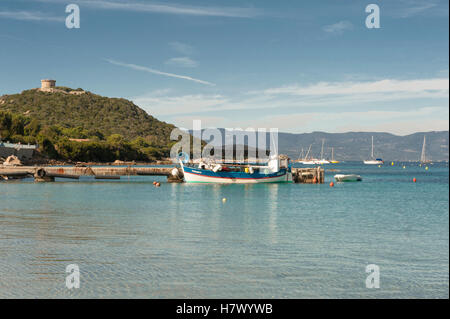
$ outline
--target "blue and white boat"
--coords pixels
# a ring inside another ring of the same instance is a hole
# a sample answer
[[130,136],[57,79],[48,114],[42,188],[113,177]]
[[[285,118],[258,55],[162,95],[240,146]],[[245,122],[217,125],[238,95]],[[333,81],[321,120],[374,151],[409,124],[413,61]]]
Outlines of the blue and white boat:
[[192,183],[274,183],[287,182],[292,180],[287,164],[280,168],[280,160],[278,156],[269,158],[267,166],[259,165],[228,165],[217,163],[209,163],[201,162],[196,165],[185,164],[180,159],[180,164],[183,171],[185,182]]

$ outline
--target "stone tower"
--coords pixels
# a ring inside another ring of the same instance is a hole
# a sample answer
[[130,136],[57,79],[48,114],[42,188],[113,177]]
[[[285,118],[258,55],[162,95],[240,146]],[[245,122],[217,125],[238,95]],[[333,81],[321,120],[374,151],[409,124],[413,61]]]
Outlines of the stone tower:
[[43,90],[54,89],[55,87],[56,81],[54,80],[48,79],[44,79],[42,80],[41,81],[41,89]]

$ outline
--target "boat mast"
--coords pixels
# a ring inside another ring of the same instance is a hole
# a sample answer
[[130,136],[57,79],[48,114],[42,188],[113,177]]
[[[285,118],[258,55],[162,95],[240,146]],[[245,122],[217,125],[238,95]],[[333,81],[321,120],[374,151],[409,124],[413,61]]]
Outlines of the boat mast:
[[334,147],[332,147],[332,156],[331,160],[334,161]]
[[374,156],[374,149],[373,136],[372,137],[372,144],[371,157],[373,160]]
[[322,139],[322,143],[321,154],[320,159],[323,159],[324,143],[324,140],[326,139]]
[[300,155],[298,159],[298,160],[302,160],[304,155],[304,150],[302,146]]
[[310,152],[312,145],[311,143],[308,150],[308,151],[305,158],[307,161],[308,157],[308,156]]
[[426,157],[425,153],[426,149],[426,137],[424,134],[424,139],[423,144],[421,158],[421,162],[425,162],[426,161]]

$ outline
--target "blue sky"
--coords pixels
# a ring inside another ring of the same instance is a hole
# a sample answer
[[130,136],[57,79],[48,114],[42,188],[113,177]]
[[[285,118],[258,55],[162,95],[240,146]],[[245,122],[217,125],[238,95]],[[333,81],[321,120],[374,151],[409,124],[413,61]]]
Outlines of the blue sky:
[[[0,0],[0,96],[39,86],[40,78],[55,78],[58,85],[85,89],[105,96],[129,98],[156,118],[187,128],[192,127],[192,119],[201,119],[204,126],[237,128],[258,127],[275,128],[288,132],[307,132],[386,131],[401,135],[418,131],[449,130],[448,0],[422,0],[270,1],[200,0],[192,1],[96,0],[92,1],[60,0]],[[65,6],[71,3],[79,4],[81,12],[81,29],[65,28]],[[373,2],[380,6],[381,29],[367,29],[365,7]]]

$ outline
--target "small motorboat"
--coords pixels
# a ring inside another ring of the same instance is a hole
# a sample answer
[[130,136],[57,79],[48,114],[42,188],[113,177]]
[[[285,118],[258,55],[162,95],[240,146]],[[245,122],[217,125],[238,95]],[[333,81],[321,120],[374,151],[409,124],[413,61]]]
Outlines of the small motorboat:
[[338,174],[334,176],[334,177],[337,182],[353,182],[362,181],[362,177],[360,175],[352,174]]

